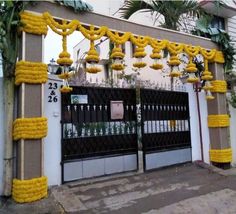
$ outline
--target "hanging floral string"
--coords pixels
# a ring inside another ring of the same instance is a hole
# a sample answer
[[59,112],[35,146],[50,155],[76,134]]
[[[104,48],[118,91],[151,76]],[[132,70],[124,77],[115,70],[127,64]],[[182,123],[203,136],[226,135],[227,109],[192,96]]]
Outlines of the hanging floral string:
[[72,20],[69,24],[66,20],[62,20],[62,24],[61,24],[57,22],[51,17],[49,13],[45,12],[43,15],[46,21],[46,22],[54,32],[62,36],[62,51],[59,55],[59,59],[58,57],[57,62],[62,68],[62,73],[57,76],[62,79],[63,79],[63,85],[61,89],[59,90],[63,93],[67,93],[72,91],[72,89],[69,85],[68,80],[72,75],[73,74],[69,72],[69,68],[73,62],[73,61],[70,57],[70,55],[67,50],[67,36],[71,34],[76,30],[78,26],[81,26],[79,21],[77,20]]
[[195,63],[193,63],[193,57],[194,57],[198,54],[200,50],[200,46],[194,46],[188,45],[184,45],[184,51],[186,52],[189,57],[189,62],[185,69],[185,70],[189,75],[188,80],[187,78],[187,82],[191,83],[195,83],[199,81],[199,79],[200,78],[196,77],[197,68]]
[[179,59],[178,54],[180,54],[183,50],[184,45],[180,43],[170,43],[170,41],[167,45],[167,48],[170,54],[170,58],[168,62],[168,63],[171,67],[171,71],[170,76],[173,77],[178,77],[181,75],[181,71],[180,73],[178,66],[182,63],[181,62]]
[[200,51],[202,55],[204,58],[204,70],[201,79],[206,81],[205,84],[206,85],[202,88],[206,91],[206,98],[207,100],[211,100],[214,99],[214,96],[212,96],[211,91],[212,87],[213,88],[210,81],[213,79],[212,73],[209,70],[208,65],[209,61],[213,60],[214,57],[216,53],[216,50],[214,49],[210,50],[202,49]]
[[123,59],[125,55],[122,51],[121,46],[122,45],[130,38],[131,33],[129,32],[124,33],[121,37],[118,32],[113,32],[109,30],[107,30],[107,35],[110,39],[115,45],[113,49],[111,54],[111,58],[113,61],[112,65],[111,66],[112,69],[115,70],[119,71],[120,70],[124,70],[124,68]]
[[153,49],[152,51],[152,55],[151,53],[150,56],[153,60],[154,61],[152,65],[149,67],[155,70],[159,70],[163,68],[163,65],[159,62],[162,57],[161,52],[164,48],[165,49],[168,43],[168,41],[166,40],[162,40],[150,39],[150,44]]
[[[208,62],[224,63],[224,60],[222,52],[214,50],[206,50],[200,47],[195,47],[179,43],[175,43],[164,40],[158,40],[145,36],[135,36],[129,32],[124,33],[122,36],[117,32],[113,32],[105,26],[100,27],[97,29],[92,25],[87,28],[83,27],[78,20],[73,20],[68,23],[64,21],[62,24],[54,20],[50,14],[46,12],[43,15],[43,19],[50,28],[56,33],[62,36],[63,50],[57,62],[61,65],[69,67],[71,65],[72,61],[69,54],[66,49],[67,36],[74,32],[75,30],[79,30],[86,38],[90,40],[90,47],[85,60],[90,66],[86,68],[86,72],[96,73],[102,70],[95,65],[99,62],[99,56],[95,48],[94,41],[100,39],[102,36],[107,35],[115,45],[112,51],[111,56],[114,62],[111,67],[115,70],[122,70],[125,68],[122,62],[124,55],[120,46],[130,39],[130,40],[135,46],[134,57],[138,60],[132,65],[135,67],[140,69],[146,66],[146,63],[141,60],[146,56],[145,47],[149,44],[152,46],[153,50],[150,56],[155,62],[150,67],[155,70],[162,69],[163,65],[159,62],[161,58],[161,51],[166,47],[170,54],[170,58],[168,63],[171,68],[170,77],[180,77],[179,66],[181,62],[178,56],[183,50],[189,55],[189,62],[185,70],[189,73],[190,77],[187,81],[193,83],[198,80],[195,76],[196,66],[193,62],[193,57],[197,55],[200,51],[204,58],[204,71],[201,79],[206,81],[204,89],[207,91],[207,99],[211,99],[214,97],[209,93],[212,87],[210,82],[213,78],[211,73],[208,69]],[[59,77],[66,81],[70,77],[70,73],[64,72]],[[36,33],[40,33],[38,29],[36,29]],[[30,24],[29,28],[34,28]],[[65,90],[69,91],[67,87]]]
[[90,25],[89,30],[82,26],[79,27],[79,29],[84,36],[89,40],[90,40],[90,48],[85,59],[86,61],[89,65],[86,69],[86,72],[91,73],[97,73],[101,71],[101,69],[95,65],[99,64],[98,63],[100,59],[99,60],[99,55],[96,50],[95,47],[94,41],[99,39],[106,34],[107,30],[107,27],[103,26],[102,25],[99,29],[95,30],[95,26],[94,25]]
[[131,33],[130,38],[131,42],[137,47],[135,47],[134,56],[137,60],[134,64],[133,62],[133,66],[140,69],[141,68],[145,67],[147,64],[141,60],[146,56],[145,49],[145,47],[148,45],[150,38],[146,36],[145,37],[141,36],[133,36]]

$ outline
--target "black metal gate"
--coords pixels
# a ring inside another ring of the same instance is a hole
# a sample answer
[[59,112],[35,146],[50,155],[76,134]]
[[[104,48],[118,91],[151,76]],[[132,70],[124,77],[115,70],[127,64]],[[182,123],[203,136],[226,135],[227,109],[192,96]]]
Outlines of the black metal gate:
[[144,158],[144,169],[147,170],[179,163],[191,161],[191,145],[189,112],[188,93],[182,92],[164,91],[160,91],[149,89],[141,89],[140,94],[141,99],[142,131],[142,139]]
[[[67,164],[70,163],[87,159],[95,159],[101,157],[116,156],[130,154],[137,154],[136,114],[136,94],[135,89],[102,88],[95,87],[73,87],[73,92],[66,94],[62,94],[62,114],[61,118],[62,136],[62,181],[76,180],[81,177],[78,175],[70,177],[65,174],[73,174],[73,170],[77,167],[71,164]],[[111,106],[114,100],[123,106],[123,114],[122,118],[116,119],[112,119],[111,112]],[[65,169],[65,163],[68,167]]]

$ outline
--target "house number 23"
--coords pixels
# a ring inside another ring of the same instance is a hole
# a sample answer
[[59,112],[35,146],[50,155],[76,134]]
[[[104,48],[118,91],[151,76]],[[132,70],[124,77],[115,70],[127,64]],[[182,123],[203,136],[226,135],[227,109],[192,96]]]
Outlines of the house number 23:
[[55,91],[58,87],[57,83],[55,83],[49,82],[48,85],[49,93],[48,98],[48,102],[52,103],[53,102],[58,102],[58,96],[56,95],[56,91]]

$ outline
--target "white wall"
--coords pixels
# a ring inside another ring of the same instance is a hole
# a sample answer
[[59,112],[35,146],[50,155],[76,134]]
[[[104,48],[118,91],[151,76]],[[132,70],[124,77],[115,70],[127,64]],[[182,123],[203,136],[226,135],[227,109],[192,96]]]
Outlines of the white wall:
[[[44,158],[45,174],[48,178],[48,182],[49,186],[53,185],[57,185],[61,184],[61,168],[60,164],[61,160],[61,126],[60,122],[61,118],[61,98],[59,89],[62,82],[57,77],[53,75],[49,75],[49,79],[47,83],[45,85],[45,95],[44,99],[45,107],[45,115],[48,119],[48,134],[46,138],[45,139],[44,154]],[[49,99],[50,94],[52,91],[52,89],[49,89],[49,83],[52,83],[52,87],[56,86],[53,84],[57,84],[57,89],[53,90],[56,94],[57,95],[53,96],[54,100],[52,98],[52,102],[48,102],[50,98]],[[54,102],[55,100],[55,96],[57,96],[57,102]]]
[[229,104],[230,118],[230,136],[231,146],[233,154],[232,155],[233,157],[232,166],[234,166],[235,168],[236,164],[236,133],[235,129],[236,125],[236,109],[234,108]]
[[[197,160],[201,160],[201,151],[199,125],[198,115],[197,104],[196,92],[194,92],[192,84],[186,84],[186,89],[189,95],[189,103],[190,117],[191,135],[192,155],[192,159],[193,161]],[[199,95],[199,104],[201,117],[202,133],[203,146],[204,162],[209,163],[209,146],[210,142],[209,137],[209,131],[207,123],[207,114],[208,116],[207,107],[207,101],[206,101],[204,92],[200,92]]]
[[4,129],[3,124],[4,120],[3,119],[3,78],[0,77],[0,195],[4,194],[3,193],[3,161],[4,153],[3,155],[4,149],[4,144],[3,140],[4,142],[3,133],[3,127]]

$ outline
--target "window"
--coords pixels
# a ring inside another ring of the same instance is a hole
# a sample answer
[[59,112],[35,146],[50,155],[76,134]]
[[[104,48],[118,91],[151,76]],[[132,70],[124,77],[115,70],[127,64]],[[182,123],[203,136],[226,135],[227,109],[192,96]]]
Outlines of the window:
[[225,30],[225,19],[223,17],[215,16],[214,16],[211,22],[210,27],[215,28],[216,28],[220,29]]

